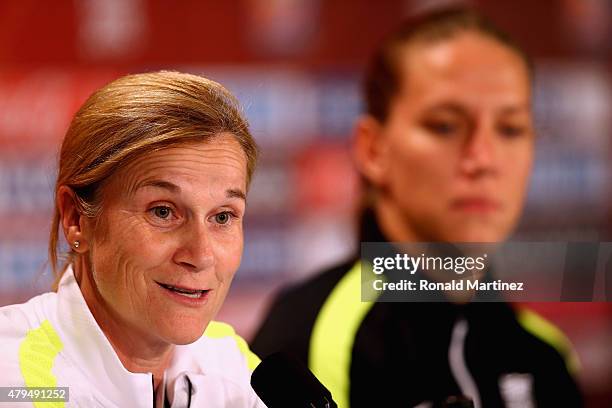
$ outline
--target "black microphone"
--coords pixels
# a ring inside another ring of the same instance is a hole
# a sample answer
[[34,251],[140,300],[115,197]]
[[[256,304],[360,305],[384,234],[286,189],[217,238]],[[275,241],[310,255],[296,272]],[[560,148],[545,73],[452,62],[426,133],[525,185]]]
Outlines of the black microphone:
[[274,353],[263,360],[254,371],[251,377],[251,385],[262,401],[270,408],[337,408],[337,404],[333,401],[331,392],[325,388],[309,369],[296,358],[284,353]]

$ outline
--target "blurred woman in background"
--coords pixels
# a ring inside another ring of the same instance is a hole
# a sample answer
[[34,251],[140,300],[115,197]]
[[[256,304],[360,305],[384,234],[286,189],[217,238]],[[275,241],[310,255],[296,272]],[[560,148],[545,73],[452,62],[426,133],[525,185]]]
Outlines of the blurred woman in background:
[[[364,183],[368,202],[359,222],[359,242],[497,242],[505,240],[515,227],[522,210],[533,160],[534,136],[531,109],[531,64],[522,49],[484,18],[469,10],[445,10],[406,21],[385,39],[371,59],[364,83],[365,112],[357,122],[352,152]],[[581,397],[571,373],[576,369],[575,355],[561,332],[531,311],[517,311],[506,303],[473,304],[361,302],[360,256],[358,252],[349,260],[280,293],[253,342],[253,350],[263,357],[279,349],[299,356],[329,389],[340,407],[439,407],[459,398],[468,398],[477,407],[573,407],[581,405]]]

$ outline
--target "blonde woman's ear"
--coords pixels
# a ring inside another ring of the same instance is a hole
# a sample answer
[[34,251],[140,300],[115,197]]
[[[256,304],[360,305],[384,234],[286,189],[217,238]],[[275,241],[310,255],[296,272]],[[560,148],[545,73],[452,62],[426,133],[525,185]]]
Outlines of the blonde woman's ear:
[[59,187],[57,195],[57,203],[60,216],[60,224],[63,230],[65,238],[74,252],[83,253],[88,250],[88,243],[84,231],[82,231],[82,221],[81,217],[85,217],[80,212],[77,205],[77,200],[75,192],[69,187],[64,185]]

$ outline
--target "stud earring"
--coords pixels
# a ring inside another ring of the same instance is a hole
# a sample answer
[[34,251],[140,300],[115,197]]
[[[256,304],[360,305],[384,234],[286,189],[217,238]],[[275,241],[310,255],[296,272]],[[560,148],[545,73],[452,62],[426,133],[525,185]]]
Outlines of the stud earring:
[[80,243],[77,239],[77,241],[74,241],[73,245],[75,249],[78,249],[80,245]]

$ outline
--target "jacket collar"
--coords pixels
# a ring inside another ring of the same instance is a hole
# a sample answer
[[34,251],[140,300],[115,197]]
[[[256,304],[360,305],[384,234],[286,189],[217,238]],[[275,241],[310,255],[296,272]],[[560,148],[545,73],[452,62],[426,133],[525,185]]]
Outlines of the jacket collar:
[[[359,243],[357,251],[354,257],[357,261],[361,259],[361,244],[365,242],[389,242],[381,229],[374,209],[370,206],[363,209],[359,217]],[[500,293],[496,292],[488,292],[484,294],[478,293],[477,296],[480,300],[488,299],[488,302],[503,303],[503,299]],[[449,303],[445,301],[435,302],[436,303],[448,303],[452,309],[464,311],[480,307],[478,303],[472,302],[465,304],[461,304]],[[495,272],[488,268],[485,275],[482,279],[484,281],[492,281]],[[388,255],[392,256],[396,253],[393,247],[389,246],[384,250],[389,251]],[[445,306],[440,308],[445,310]]]
[[360,242],[387,242],[387,240],[383,234],[380,228],[373,208],[367,206],[362,212],[360,216],[359,230],[359,234]]
[[151,373],[131,373],[123,365],[116,354],[109,341],[98,325],[87,305],[76,280],[71,265],[65,272],[59,284],[57,314],[53,323],[54,327],[58,327],[64,346],[62,353],[74,366],[79,368],[87,382],[91,384],[108,399],[120,406],[151,406],[153,401],[153,377]]

